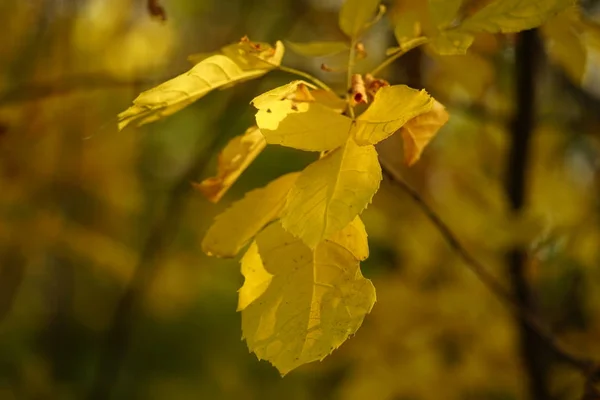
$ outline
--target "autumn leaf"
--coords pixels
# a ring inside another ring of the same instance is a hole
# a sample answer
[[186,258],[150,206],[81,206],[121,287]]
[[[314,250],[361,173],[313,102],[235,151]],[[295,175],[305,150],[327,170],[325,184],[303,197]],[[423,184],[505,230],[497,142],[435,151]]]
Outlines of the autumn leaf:
[[562,10],[574,4],[574,0],[495,0],[464,20],[461,25],[461,29],[468,31],[481,31],[493,33],[511,33],[533,28],[539,26],[549,18],[558,13]]
[[339,25],[342,31],[351,38],[357,38],[364,30],[368,24],[374,17],[379,6],[380,0],[346,0],[340,11],[339,18]]
[[435,101],[431,110],[408,121],[401,129],[401,133],[404,145],[404,152],[405,162],[410,166],[418,161],[424,149],[436,134],[441,127],[448,121],[449,116],[444,107],[439,102]]
[[347,42],[334,41],[330,42],[320,42],[316,41],[314,42],[298,43],[286,41],[287,48],[300,55],[308,57],[321,57],[335,55],[349,50],[350,48]]
[[360,145],[373,145],[388,137],[402,127],[406,122],[415,117],[431,110],[434,100],[423,90],[416,90],[404,85],[395,85],[381,88],[376,94],[372,104],[363,114],[359,116],[355,122],[354,135],[356,142]]
[[204,53],[199,53],[188,56],[189,61],[196,64],[211,56],[218,54],[224,55],[231,59],[244,70],[253,69],[271,69],[273,64],[280,65],[281,58],[274,57],[277,52],[277,45],[275,49],[269,43],[250,41],[247,37],[243,37],[240,41],[223,47],[218,52]]
[[452,23],[461,7],[463,0],[428,0],[428,7],[432,22],[436,28],[444,28]]
[[[249,348],[258,358],[267,360],[284,375],[301,365],[325,358],[359,328],[366,314],[370,312],[376,299],[375,290],[371,282],[362,276],[358,261],[352,253],[358,250],[345,248],[343,244],[327,240],[312,249],[283,229],[280,224],[274,223],[261,232],[242,259],[242,272],[246,280],[240,291],[238,307],[242,314],[242,329]],[[367,237],[357,237],[362,233],[349,228],[343,235],[353,236],[351,243],[365,242]]]
[[330,153],[307,167],[301,174],[290,191],[281,218],[282,224],[285,229],[301,239],[312,248],[320,242],[346,226],[365,209],[378,189],[381,178],[381,170],[374,145],[358,146],[353,139],[349,138],[344,146]]
[[299,174],[291,173],[274,180],[265,187],[248,192],[244,198],[234,203],[225,211],[217,217],[207,232],[202,242],[202,249],[206,254],[221,257],[234,257],[239,251],[246,244],[266,225],[278,217],[285,203],[286,196]]
[[317,103],[321,104],[331,109],[336,113],[340,113],[344,112],[347,107],[347,103],[346,100],[341,98],[334,93],[333,92],[321,89],[317,89],[310,92],[313,97]]
[[363,261],[369,257],[369,251],[367,239],[367,233],[364,224],[358,215],[350,224],[343,229],[333,234],[328,240],[339,244],[351,252],[358,261]]
[[249,127],[243,135],[237,136],[230,141],[218,156],[217,173],[215,177],[207,178],[198,184],[194,184],[194,187],[201,191],[207,199],[215,203],[219,201],[241,174],[267,145],[263,135],[257,127]]
[[[251,79],[257,78],[265,74],[279,65],[283,56],[284,49],[282,42],[277,42],[276,48],[269,52],[270,56],[260,61],[261,67],[256,69],[253,61],[248,58],[257,59],[256,55],[248,53],[244,57],[240,56],[233,59],[224,55],[216,55],[208,57],[197,64],[189,71],[140,94],[134,101],[132,106],[118,115],[119,130],[134,122],[138,126],[161,119],[178,111],[204,96],[212,90],[224,88]],[[245,64],[239,60],[246,60]],[[270,64],[265,64],[266,59]]]
[[269,144],[277,144],[298,149],[310,151],[321,151],[332,150],[342,145],[348,137],[352,121],[327,105],[317,102],[308,89],[311,85],[302,81],[295,81],[274,89],[255,98],[252,103],[258,110],[256,117],[257,124]]

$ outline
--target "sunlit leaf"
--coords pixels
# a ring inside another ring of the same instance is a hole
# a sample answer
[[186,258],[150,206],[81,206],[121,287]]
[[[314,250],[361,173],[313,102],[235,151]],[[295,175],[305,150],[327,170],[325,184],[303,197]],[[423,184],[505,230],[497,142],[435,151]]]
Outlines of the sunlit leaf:
[[378,189],[381,178],[381,171],[374,146],[358,146],[351,137],[343,147],[332,152],[307,167],[302,173],[289,193],[281,220],[285,229],[299,237],[312,248],[320,242],[346,226],[361,212],[365,209]]
[[449,116],[444,107],[439,102],[435,101],[431,110],[410,120],[401,128],[401,132],[404,144],[404,151],[405,161],[408,165],[412,165],[418,161],[424,149],[437,133],[440,128],[448,121]]
[[367,233],[364,225],[360,217],[356,217],[348,226],[330,236],[327,240],[337,243],[351,252],[357,260],[362,261],[369,257],[369,251],[367,239]]
[[275,144],[310,151],[323,151],[335,149],[343,144],[348,137],[352,121],[335,110],[316,101],[307,87],[306,82],[296,81],[260,95],[251,102],[258,110],[256,117],[257,124],[269,144]]
[[434,100],[423,90],[412,89],[404,85],[395,85],[381,88],[377,93],[372,104],[355,122],[354,136],[358,144],[363,145],[370,145],[375,144],[388,137],[398,130],[409,120],[421,114],[428,112],[432,108]]
[[401,47],[406,48],[409,41],[423,35],[425,30],[429,30],[429,18],[427,5],[427,1],[399,0],[394,2],[394,6],[390,12],[390,16],[394,29],[394,34]]
[[234,203],[225,211],[217,217],[207,232],[202,242],[202,249],[206,254],[221,257],[234,257],[244,245],[251,239],[266,225],[278,217],[285,203],[286,196],[299,175],[298,173],[291,173],[274,180],[265,187],[248,192],[244,198]]
[[201,191],[211,202],[218,202],[243,172],[266,146],[265,138],[257,127],[250,127],[243,135],[233,138],[220,153],[218,157],[217,172],[216,176],[208,178],[198,184],[194,184],[194,187]]
[[494,33],[507,33],[516,32],[536,27],[540,25],[546,20],[569,6],[574,4],[574,0],[496,0],[487,5],[480,10],[465,19],[461,25],[461,28],[468,31],[482,31]]
[[439,28],[444,27],[449,24],[453,21],[463,2],[463,0],[428,0],[429,5],[429,9],[432,21],[435,26]]
[[339,18],[339,25],[342,31],[351,38],[357,38],[364,30],[368,24],[374,17],[379,5],[380,0],[346,0],[340,11]]
[[[237,62],[231,58],[224,55],[215,55],[207,58],[195,65],[191,70],[141,94],[135,99],[132,106],[118,115],[118,121],[119,129],[123,129],[127,125],[134,122],[138,126],[161,119],[178,111],[204,96],[212,90],[223,88],[251,79],[258,78],[277,66],[282,60],[284,49],[282,43],[277,41],[276,48],[269,52],[270,56],[261,62],[261,68],[252,69],[252,62],[248,58],[256,59],[256,57],[248,55],[238,57]],[[246,64],[239,64],[239,59],[246,59]],[[264,64],[266,59],[271,64]],[[256,56],[264,53],[257,52]]]
[[[268,360],[283,376],[300,365],[325,358],[359,328],[366,314],[370,312],[376,299],[375,290],[370,280],[364,278],[360,272],[359,263],[350,251],[339,244],[331,241],[323,241],[313,250],[286,231],[277,223],[271,225],[261,232],[242,260],[242,271],[245,277],[244,285],[240,290],[240,301],[238,307],[242,312],[242,329],[249,348],[258,358]],[[356,231],[348,230],[347,235],[356,236]],[[359,237],[353,241],[362,241]]]
[[333,55],[341,53],[350,49],[348,42],[317,42],[297,43],[288,41],[286,44],[289,49],[298,54],[309,57],[319,57]]
[[321,89],[311,91],[311,94],[314,98],[316,102],[321,104],[333,110],[338,113],[342,113],[346,109],[347,105],[346,100],[341,98],[334,93],[333,92]]

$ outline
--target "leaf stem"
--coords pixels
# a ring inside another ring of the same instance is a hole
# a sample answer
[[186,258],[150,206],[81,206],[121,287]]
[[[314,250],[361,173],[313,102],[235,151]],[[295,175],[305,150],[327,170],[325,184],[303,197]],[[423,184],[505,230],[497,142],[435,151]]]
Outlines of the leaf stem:
[[414,39],[409,42],[406,48],[402,48],[396,53],[392,55],[385,60],[379,65],[370,72],[371,75],[375,76],[379,73],[386,68],[396,60],[411,50],[415,48],[428,42],[429,39],[425,37],[421,37]]
[[299,76],[311,81],[316,85],[325,90],[330,92],[334,92],[332,88],[314,76],[310,74],[300,70],[293,68],[281,65],[276,68],[282,71]]
[[356,56],[356,49],[357,39],[353,38],[350,45],[349,58],[348,60],[347,71],[346,98],[348,106],[349,116],[353,119],[355,118],[355,114],[353,106],[350,98],[351,94],[352,77],[354,69]]

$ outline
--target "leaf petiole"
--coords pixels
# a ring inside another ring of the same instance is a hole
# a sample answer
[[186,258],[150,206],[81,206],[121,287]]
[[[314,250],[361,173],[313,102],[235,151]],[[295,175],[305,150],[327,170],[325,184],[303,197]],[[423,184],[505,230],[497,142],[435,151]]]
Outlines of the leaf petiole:
[[334,92],[333,89],[326,84],[322,81],[310,74],[303,71],[281,65],[276,68],[285,72],[287,72],[299,76],[311,81],[318,86],[323,89],[330,92]]

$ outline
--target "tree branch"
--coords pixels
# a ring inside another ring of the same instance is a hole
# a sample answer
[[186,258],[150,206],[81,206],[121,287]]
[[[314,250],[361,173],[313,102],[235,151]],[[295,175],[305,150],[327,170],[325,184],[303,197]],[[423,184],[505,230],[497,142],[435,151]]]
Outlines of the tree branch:
[[586,390],[588,394],[583,400],[595,400],[600,399],[600,392],[593,386],[600,381],[600,363],[579,355],[575,354],[558,341],[547,327],[542,324],[528,309],[522,308],[520,302],[515,299],[510,291],[503,287],[485,267],[469,253],[449,227],[435,211],[430,207],[416,190],[410,186],[394,168],[380,157],[380,161],[384,175],[394,184],[414,200],[428,218],[435,226],[453,250],[462,259],[465,264],[490,291],[497,297],[525,324],[536,334],[558,361],[565,363],[582,373],[586,380]]
[[[526,186],[531,140],[535,126],[536,97],[535,93],[536,87],[535,76],[539,54],[535,30],[523,31],[517,35],[515,62],[515,102],[516,112],[512,127],[512,144],[509,152],[506,191],[512,209],[515,214],[519,214],[525,206]],[[548,369],[549,363],[546,350],[533,329],[522,320],[519,324],[520,340],[520,351],[529,380],[529,387],[530,395],[533,400],[546,400],[551,398],[548,388]],[[516,300],[520,308],[525,309],[532,314],[537,315],[537,307],[535,296],[526,277],[526,271],[528,259],[527,250],[520,245],[510,250],[507,254],[507,261],[508,271]]]

